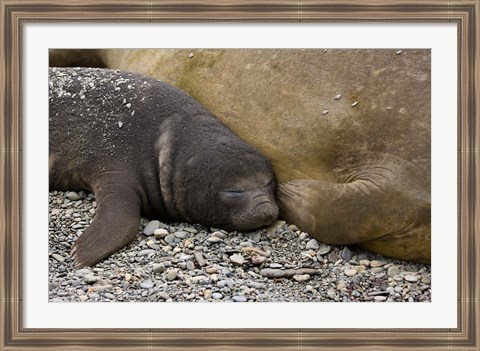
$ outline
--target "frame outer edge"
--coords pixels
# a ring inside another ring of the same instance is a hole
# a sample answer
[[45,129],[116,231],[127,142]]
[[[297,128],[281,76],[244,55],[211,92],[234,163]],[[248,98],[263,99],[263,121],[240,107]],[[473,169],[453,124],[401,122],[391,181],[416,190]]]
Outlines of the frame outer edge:
[[[2,90],[0,94],[0,124],[3,131],[0,140],[0,186],[2,193],[0,197],[0,284],[0,350],[29,349],[85,349],[97,342],[98,349],[122,349],[126,346],[115,348],[111,342],[116,338],[120,341],[130,335],[132,343],[130,349],[138,349],[147,345],[141,343],[139,337],[148,338],[149,351],[158,347],[153,345],[151,332],[128,332],[121,335],[119,331],[111,333],[100,330],[92,331],[92,340],[88,341],[81,331],[40,331],[21,329],[20,291],[21,283],[20,247],[18,238],[13,234],[21,233],[20,208],[22,179],[21,168],[21,125],[18,104],[19,81],[18,52],[18,42],[14,43],[20,23],[19,18],[6,8],[10,4],[16,4],[17,8],[21,6],[19,1],[0,0],[0,14],[2,19],[7,19],[0,26],[0,46],[3,50],[0,56],[0,82]],[[480,144],[478,127],[480,119],[478,105],[480,79],[479,64],[479,0],[460,0],[454,5],[470,6],[471,13],[461,19],[464,23],[465,35],[462,45],[464,58],[463,63],[467,64],[459,77],[462,81],[463,95],[459,106],[463,127],[461,131],[462,139],[461,151],[462,169],[462,212],[463,246],[459,249],[469,261],[464,261],[464,267],[462,286],[460,298],[464,307],[460,330],[450,333],[451,340],[446,344],[431,346],[428,350],[478,350],[480,334],[478,325],[479,311],[479,264],[477,256],[480,251],[479,243],[480,221],[478,210],[480,202],[478,187],[480,180]],[[247,340],[265,340],[265,336],[274,336],[271,332],[259,333],[259,338],[255,339],[253,333],[247,331],[244,336],[229,332],[216,334],[223,342],[227,336],[232,339],[224,344],[232,346],[235,340],[243,339],[243,345],[253,346]],[[297,340],[290,338],[290,346],[296,344],[304,350],[313,349],[313,344],[321,345],[322,337],[315,337],[310,340],[314,343],[304,344],[306,333],[299,331]],[[423,350],[427,345],[417,342],[426,341],[425,336],[436,336],[427,330],[419,333],[416,346]],[[357,340],[373,336],[373,341],[379,342],[380,333],[367,334]],[[186,336],[186,334],[166,333],[166,338],[172,338]],[[390,350],[404,348],[399,345],[383,345]],[[339,349],[347,349],[348,341],[346,345],[339,345]],[[35,18],[34,13],[28,12],[29,18]],[[154,340],[161,341],[161,337],[155,336]],[[187,342],[183,346],[196,346]],[[362,344],[357,350],[363,349],[366,344]],[[288,338],[290,333],[286,332],[283,336]],[[210,351],[218,348],[209,346]],[[441,3],[428,0],[427,3]],[[44,342],[41,346],[34,342]],[[79,345],[74,343],[83,340]],[[333,333],[327,333],[331,338]],[[343,333],[333,338],[339,338]],[[466,217],[467,210],[470,217]],[[440,16],[439,20],[446,18]]]

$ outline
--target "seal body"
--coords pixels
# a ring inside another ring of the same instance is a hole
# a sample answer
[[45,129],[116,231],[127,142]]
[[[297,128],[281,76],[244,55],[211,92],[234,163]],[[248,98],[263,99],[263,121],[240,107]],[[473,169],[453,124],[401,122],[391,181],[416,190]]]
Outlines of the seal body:
[[183,92],[160,81],[135,74],[105,69],[81,68],[49,68],[49,137],[50,189],[65,190],[88,190],[96,193],[97,209],[93,222],[79,238],[74,247],[74,258],[77,266],[92,265],[127,244],[138,233],[140,215],[203,224],[228,230],[250,230],[273,223],[279,213],[275,200],[275,176],[267,159],[237,136],[196,101]]
[[106,66],[147,74],[163,80],[186,91],[210,110],[244,140],[258,149],[271,161],[280,185],[278,195],[281,217],[323,242],[334,244],[357,244],[390,257],[426,262],[430,261],[430,97],[431,91],[430,68],[430,50],[405,49],[401,50],[249,50],[243,49],[221,50],[108,49],[96,51],[98,57]]

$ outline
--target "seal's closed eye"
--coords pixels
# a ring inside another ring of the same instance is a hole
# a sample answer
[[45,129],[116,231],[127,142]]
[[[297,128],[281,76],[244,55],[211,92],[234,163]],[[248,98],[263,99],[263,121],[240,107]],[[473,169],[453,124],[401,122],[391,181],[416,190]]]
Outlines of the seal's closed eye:
[[239,197],[243,195],[244,191],[240,190],[226,190],[228,191],[224,191],[221,193],[227,197],[232,198],[234,198]]

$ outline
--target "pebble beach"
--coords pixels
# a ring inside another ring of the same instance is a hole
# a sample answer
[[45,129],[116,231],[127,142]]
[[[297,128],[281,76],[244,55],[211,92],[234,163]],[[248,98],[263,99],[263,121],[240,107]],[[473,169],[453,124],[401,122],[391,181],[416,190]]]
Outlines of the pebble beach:
[[431,302],[431,266],[427,265],[390,259],[355,246],[342,246],[328,245],[317,241],[293,225],[280,220],[268,228],[246,233],[229,232],[196,224],[179,223],[142,219],[137,237],[124,248],[90,268],[74,269],[70,254],[73,244],[83,232],[95,215],[96,203],[93,194],[82,192],[68,192],[52,191],[49,195],[49,302],[314,302],[318,301],[341,302]]

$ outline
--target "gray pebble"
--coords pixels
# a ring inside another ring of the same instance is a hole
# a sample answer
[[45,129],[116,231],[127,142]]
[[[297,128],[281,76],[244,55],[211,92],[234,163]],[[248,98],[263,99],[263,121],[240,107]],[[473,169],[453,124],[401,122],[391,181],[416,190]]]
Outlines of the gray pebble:
[[346,245],[342,250],[340,254],[340,255],[346,262],[350,261],[352,254],[350,250]]
[[247,297],[243,296],[234,296],[232,297],[233,301],[238,302],[245,302],[247,301]]
[[231,262],[236,265],[241,266],[245,261],[244,257],[240,254],[233,254],[233,255],[229,257]]
[[308,241],[306,245],[306,249],[310,249],[315,250],[319,248],[319,245],[317,241],[318,240],[312,239]]
[[58,254],[52,254],[52,256],[56,261],[60,262],[64,262],[65,260],[66,259],[62,256]]
[[192,227],[186,227],[185,226],[184,231],[188,232],[192,234],[194,234],[198,233],[198,230]]
[[158,296],[159,298],[165,301],[169,299],[170,297],[168,293],[164,291],[160,292],[159,291]]
[[73,201],[77,201],[80,200],[80,197],[77,192],[72,191],[67,193],[66,192],[66,196],[69,200]]
[[151,254],[155,253],[155,250],[151,249],[144,249],[146,250],[142,250],[138,252],[137,256],[140,257],[147,256]]
[[387,271],[387,275],[390,277],[392,277],[399,274],[400,273],[400,269],[396,266],[393,266],[389,267]]
[[227,234],[224,233],[220,231],[216,231],[212,233],[211,237],[216,237],[221,239],[225,239],[227,238]]
[[223,298],[223,295],[220,293],[216,292],[212,294],[212,299],[218,300]]
[[407,281],[410,282],[417,282],[418,278],[416,276],[412,275],[407,275],[403,278]]
[[145,281],[141,283],[140,282],[140,287],[143,289],[148,289],[153,288],[154,284],[151,280],[146,280],[148,281]]
[[109,293],[105,293],[104,296],[109,299],[111,300],[115,300],[115,296],[113,294]]
[[85,283],[89,284],[93,284],[93,283],[97,282],[98,278],[95,275],[91,274],[86,274],[84,277],[84,279]]
[[148,236],[153,235],[154,231],[160,227],[160,222],[157,220],[152,220],[154,221],[150,221],[144,229],[143,232],[143,234]]
[[320,255],[324,255],[330,252],[331,248],[329,245],[323,244],[319,247],[317,254]]
[[184,239],[190,236],[190,233],[183,231],[178,231],[180,232],[175,232],[174,235],[175,237],[180,239]]
[[170,269],[168,270],[167,271],[165,277],[166,280],[171,281],[175,280],[177,277],[177,270],[175,269]]
[[155,229],[153,233],[157,239],[163,239],[169,234],[168,230],[167,230],[163,228],[158,228],[160,229]]
[[190,271],[194,270],[195,269],[195,265],[192,261],[188,261],[186,265],[186,268]]
[[165,242],[169,244],[173,244],[175,241],[175,237],[176,239],[175,235],[171,234],[168,235],[164,238]]
[[334,98],[334,100],[338,100],[343,96],[341,94],[337,94]]
[[272,263],[268,266],[271,268],[278,269],[278,268],[282,268],[283,266],[282,264],[276,263]]

